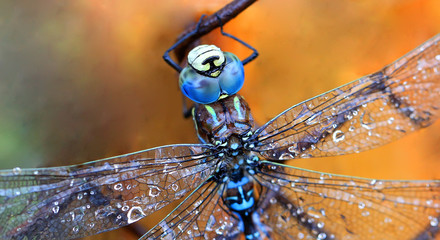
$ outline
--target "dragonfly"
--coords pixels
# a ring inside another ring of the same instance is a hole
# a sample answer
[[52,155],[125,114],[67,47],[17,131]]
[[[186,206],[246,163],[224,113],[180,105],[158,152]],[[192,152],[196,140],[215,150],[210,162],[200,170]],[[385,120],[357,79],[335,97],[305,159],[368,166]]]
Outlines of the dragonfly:
[[176,201],[182,201],[178,206],[140,239],[389,239],[435,239],[439,231],[440,209],[440,180],[404,181],[368,179],[307,170],[284,164],[286,160],[303,158],[331,156],[356,153],[378,147],[432,124],[440,115],[440,35],[437,35],[393,63],[374,73],[293,106],[259,127],[255,124],[248,104],[238,92],[244,84],[243,65],[256,58],[256,51],[243,62],[236,56],[213,45],[199,45],[188,54],[188,65],[183,69],[174,62],[170,65],[180,72],[179,81],[183,94],[195,102],[191,112],[200,143],[168,145],[76,165],[47,168],[0,170],[0,238],[5,239],[73,239],[96,234],[129,225]]

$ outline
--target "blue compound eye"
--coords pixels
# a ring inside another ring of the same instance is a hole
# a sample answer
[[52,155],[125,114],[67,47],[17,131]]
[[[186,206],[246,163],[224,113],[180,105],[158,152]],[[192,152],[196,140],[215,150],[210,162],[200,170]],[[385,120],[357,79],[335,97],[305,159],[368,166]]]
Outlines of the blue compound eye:
[[180,88],[184,95],[191,99],[193,101],[198,103],[207,104],[217,101],[220,96],[221,91],[218,83],[218,79],[205,76],[199,74],[193,69],[189,67],[185,67],[180,74],[179,81]]
[[244,72],[243,65],[241,61],[238,57],[233,54],[228,52],[224,52],[226,60],[226,64],[221,74],[217,77],[220,87],[223,92],[229,95],[235,94],[242,88],[244,81]]

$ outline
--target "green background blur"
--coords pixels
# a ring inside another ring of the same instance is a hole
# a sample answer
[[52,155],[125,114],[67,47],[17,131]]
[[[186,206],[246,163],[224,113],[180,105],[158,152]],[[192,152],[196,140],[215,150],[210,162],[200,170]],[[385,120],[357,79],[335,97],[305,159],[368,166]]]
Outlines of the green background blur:
[[[210,13],[224,5],[226,1],[150,0],[110,1],[77,0],[73,1],[12,1],[0,0],[0,168],[53,166],[79,163],[157,146],[178,143],[193,143],[197,141],[191,120],[182,118],[181,99],[177,83],[177,75],[161,58],[164,51],[173,44],[177,36],[203,13]],[[359,0],[267,0],[257,2],[225,27],[226,31],[243,39],[258,49],[260,53],[258,59],[245,67],[246,75],[245,87],[240,92],[248,101],[258,122],[262,124],[291,105],[378,70],[440,32],[440,0]],[[440,178],[440,122],[432,126],[381,148],[359,154],[334,158],[297,160],[293,165],[321,171],[372,178],[399,179],[425,179]],[[223,50],[235,52],[243,59],[249,52],[241,46],[214,33],[204,42],[216,42]],[[129,231],[122,229],[99,235],[90,239],[137,239]],[[148,227],[160,220],[162,212],[141,223]]]

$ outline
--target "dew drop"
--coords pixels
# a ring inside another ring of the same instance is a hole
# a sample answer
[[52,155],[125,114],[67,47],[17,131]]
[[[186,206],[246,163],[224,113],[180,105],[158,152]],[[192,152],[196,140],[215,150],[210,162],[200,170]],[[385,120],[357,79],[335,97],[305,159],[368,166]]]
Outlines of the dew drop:
[[12,169],[13,174],[16,175],[20,174],[22,170],[21,169],[20,167],[16,167]]
[[317,124],[319,122],[316,120],[320,119],[318,117],[321,113],[320,111],[319,114],[315,114],[313,115],[305,121],[305,124],[310,126],[311,125]]
[[427,200],[426,203],[428,206],[431,206],[433,202],[433,200]]
[[326,216],[326,213],[324,209],[322,208],[321,207],[320,212],[322,216]]
[[345,139],[345,134],[340,130],[336,130],[333,134],[333,141],[335,142],[339,142]]
[[383,187],[385,187],[383,182],[381,181],[377,181],[374,185],[374,189],[377,190],[381,190],[385,188]]
[[122,190],[122,184],[120,183],[118,183],[114,185],[114,189],[118,191]]
[[210,215],[205,229],[208,231],[212,231],[214,229],[212,228],[216,222],[216,220],[214,216],[212,215]]
[[438,218],[434,217],[432,217],[432,219],[430,221],[430,225],[434,227],[437,227],[439,224]]
[[141,207],[137,206],[135,206],[131,208],[127,214],[128,219],[127,222],[129,224],[130,224],[137,221],[146,216],[146,215],[143,211]]
[[318,234],[318,235],[317,239],[320,240],[326,239],[326,237],[327,237],[325,233],[322,233]]
[[288,153],[283,153],[279,158],[279,160],[286,160],[293,159],[294,157],[292,154]]
[[392,117],[391,117],[387,120],[388,124],[392,124],[393,123],[395,119]]
[[59,211],[59,206],[54,206],[52,209],[52,210],[56,215]]
[[173,183],[171,187],[173,191],[177,191],[179,187],[178,185],[174,183],[174,185]]
[[385,217],[384,221],[385,223],[389,223],[392,222],[392,219],[387,217]]
[[161,192],[158,187],[152,186],[149,191],[149,196],[153,197],[157,197],[160,193]]
[[360,214],[363,216],[365,216],[365,217],[370,215],[369,211],[364,211]]
[[286,186],[289,182],[287,180],[281,179],[277,179],[278,183],[278,185],[282,186]]
[[359,209],[361,209],[365,208],[365,203],[361,202],[358,204]]
[[303,158],[310,158],[313,156],[309,153],[303,153],[303,155],[302,153],[300,157]]

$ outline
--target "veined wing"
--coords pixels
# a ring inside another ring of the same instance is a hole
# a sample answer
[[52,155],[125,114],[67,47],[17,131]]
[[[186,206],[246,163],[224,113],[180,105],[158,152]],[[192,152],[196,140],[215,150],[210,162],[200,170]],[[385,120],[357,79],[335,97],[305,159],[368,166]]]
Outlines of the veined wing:
[[377,180],[334,175],[306,170],[265,161],[261,165],[261,171],[255,175],[257,180],[270,191],[262,197],[259,211],[261,222],[271,228],[274,233],[286,239],[405,239],[435,239],[435,235],[439,233],[440,207],[440,181],[397,181]]
[[235,218],[233,214],[229,212],[221,199],[222,186],[210,179],[193,192],[174,210],[164,219],[140,239],[236,239],[243,233],[239,228],[239,220]]
[[0,170],[0,239],[71,239],[98,233],[121,227],[136,221],[150,214],[172,202],[183,197],[195,188],[211,175],[215,161],[212,155],[210,145],[190,144],[186,145],[170,145],[72,166],[35,169],[28,169]]
[[340,155],[362,151],[377,147],[395,140],[413,131],[431,124],[440,116],[440,36],[439,34],[400,59],[376,73],[367,76],[301,103],[288,109],[257,130],[253,137],[254,142],[252,150],[259,152],[267,158],[273,160],[284,160],[296,158],[317,157]]

